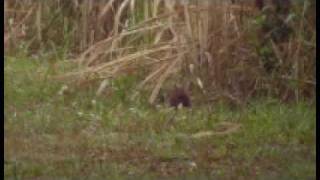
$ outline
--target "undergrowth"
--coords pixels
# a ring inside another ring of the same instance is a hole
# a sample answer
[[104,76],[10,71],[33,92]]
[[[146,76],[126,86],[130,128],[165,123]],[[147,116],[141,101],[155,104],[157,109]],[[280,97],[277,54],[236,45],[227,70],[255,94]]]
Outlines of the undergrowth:
[[[268,98],[263,98],[250,101],[244,109],[235,109],[223,104],[213,104],[203,107],[195,106],[189,109],[173,110],[163,103],[156,106],[148,105],[146,94],[139,94],[135,100],[129,99],[137,79],[124,77],[110,82],[113,93],[96,97],[96,89],[76,87],[61,88],[67,86],[64,82],[49,79],[51,72],[45,62],[32,59],[19,59],[7,57],[4,64],[5,92],[4,112],[5,111],[4,130],[5,166],[4,171],[5,179],[31,179],[38,178],[42,179],[53,178],[66,179],[82,177],[84,179],[103,179],[107,177],[113,179],[140,178],[141,176],[147,179],[164,177],[175,179],[213,179],[315,179],[315,137],[315,105],[302,101],[297,103],[285,104],[276,99]],[[233,123],[241,126],[235,132],[223,135],[210,135],[199,138],[191,138],[192,134],[209,131],[218,132],[224,129],[221,123]],[[69,68],[67,62],[60,62],[56,74],[62,73]]]

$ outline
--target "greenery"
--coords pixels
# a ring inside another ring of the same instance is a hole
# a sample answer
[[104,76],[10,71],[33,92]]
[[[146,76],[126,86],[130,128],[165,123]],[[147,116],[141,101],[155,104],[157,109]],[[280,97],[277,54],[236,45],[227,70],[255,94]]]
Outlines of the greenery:
[[[63,73],[73,67],[70,63],[61,61],[55,66],[57,71],[53,72],[47,62],[40,59],[25,59],[6,57],[4,65],[5,89],[5,126],[4,130],[5,166],[4,171],[5,179],[46,179],[50,178],[68,179],[72,178],[93,179],[147,179],[164,177],[175,179],[253,179],[315,179],[316,138],[315,129],[316,122],[315,117],[316,112],[314,103],[306,102],[283,104],[279,100],[268,98],[253,99],[246,109],[235,109],[223,104],[213,104],[203,107],[194,107],[190,109],[181,109],[176,111],[163,104],[156,107],[147,104],[145,94],[139,94],[137,100],[130,100],[131,93],[135,78],[127,78],[115,79],[111,84],[112,95],[97,97],[94,88],[79,87],[75,90],[62,81],[53,81],[50,75]],[[189,135],[203,131],[220,131],[222,121],[240,125],[240,129],[232,133],[220,136],[216,135],[208,136],[193,140]]]
[[[292,0],[252,1],[231,1],[195,0],[191,1],[143,0],[113,0],[83,1],[75,0],[25,1],[11,0],[4,2],[4,45],[5,49],[4,72],[4,159],[4,179],[179,179],[184,180],[205,179],[300,180],[315,179],[316,143],[315,67],[316,61],[316,0]],[[191,100],[191,107],[176,106],[182,99]]]

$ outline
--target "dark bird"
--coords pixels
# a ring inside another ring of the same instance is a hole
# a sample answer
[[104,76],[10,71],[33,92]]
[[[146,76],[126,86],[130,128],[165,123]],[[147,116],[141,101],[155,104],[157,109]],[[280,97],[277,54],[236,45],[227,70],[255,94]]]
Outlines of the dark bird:
[[173,107],[177,108],[180,104],[184,107],[190,107],[191,105],[190,97],[188,93],[184,88],[180,88],[176,87],[176,88],[172,90],[169,94],[169,102],[171,107]]

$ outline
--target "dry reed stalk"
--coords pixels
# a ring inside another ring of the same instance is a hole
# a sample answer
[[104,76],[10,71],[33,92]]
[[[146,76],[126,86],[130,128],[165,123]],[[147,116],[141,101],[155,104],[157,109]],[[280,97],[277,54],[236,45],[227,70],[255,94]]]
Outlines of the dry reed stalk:
[[42,3],[39,3],[38,6],[36,14],[36,23],[37,35],[37,39],[39,42],[40,44],[42,41],[42,21],[41,23],[42,15]]
[[119,27],[121,20],[122,14],[125,13],[125,7],[126,9],[128,5],[130,0],[125,0],[121,3],[120,7],[119,7],[115,17],[114,23],[114,27],[113,31],[115,36],[117,36],[119,32]]
[[[162,27],[164,26],[162,25],[156,25],[154,26],[146,27],[130,31],[121,33],[116,36],[111,36],[110,38],[100,41],[93,45],[81,54],[79,58],[77,60],[80,64],[84,64],[86,60],[87,61],[86,64],[87,66],[89,64],[98,57],[98,54],[107,52],[106,51],[106,48],[108,53],[113,52],[114,48],[113,48],[110,50],[107,49],[108,45],[110,48],[110,44],[112,44],[112,42],[118,41],[121,39],[122,39],[127,36],[132,35],[139,33],[144,33],[142,32],[148,31]],[[93,54],[94,55],[90,57],[89,60],[86,58],[89,54]]]
[[[298,46],[293,57],[294,61],[294,66],[293,64],[294,72],[294,78],[297,79],[301,79],[300,76],[301,66],[303,66],[303,61],[300,61],[300,57],[299,56],[301,52],[302,43],[302,39],[304,19],[306,11],[307,2],[304,2],[303,6],[302,17],[300,22],[298,32],[297,30],[298,38],[298,42],[299,40]],[[295,95],[297,99],[297,101],[299,100],[300,90],[300,86],[298,86],[295,91]]]
[[153,18],[157,17],[158,13],[158,9],[160,8],[160,3],[163,1],[161,0],[154,0],[152,8],[153,8],[152,11],[152,18]]
[[194,139],[198,139],[213,136],[221,136],[228,135],[232,133],[237,132],[241,127],[241,125],[239,124],[227,122],[222,122],[217,125],[220,126],[227,128],[225,129],[227,130],[215,132],[213,131],[204,131],[195,133],[190,136],[190,137]]
[[169,63],[166,63],[164,64],[159,68],[155,71],[154,71],[150,74],[138,85],[138,89],[140,89],[147,83],[153,79],[156,78],[157,75],[164,72],[164,71],[167,67],[168,69]]
[[151,95],[149,99],[149,103],[152,104],[155,102],[156,98],[158,95],[160,90],[163,83],[168,77],[172,72],[172,71],[176,66],[179,63],[183,60],[182,56],[184,55],[180,54],[180,56],[168,66],[167,70],[159,77],[159,79],[156,84],[153,90],[152,91]]
[[112,10],[112,6],[115,0],[109,0],[107,4],[104,6],[103,7],[100,13],[99,12],[98,18],[100,21],[98,22],[101,22],[101,20],[105,14],[106,15],[110,10],[111,8]]
[[25,23],[30,17],[32,15],[33,11],[34,10],[36,6],[34,6],[30,8],[27,12],[27,13],[24,18],[13,27],[10,32],[7,32],[5,37],[4,38],[4,44],[7,44],[11,37],[18,33],[19,27]]
[[[172,45],[163,45],[165,46],[157,47],[155,48],[142,51],[140,51],[130,54],[124,56],[112,61],[104,63],[105,64],[99,64],[99,66],[87,67],[84,69],[74,72],[68,73],[62,76],[69,77],[71,77],[76,76],[80,74],[93,73],[99,73],[105,71],[109,71],[110,68],[119,68],[119,66],[123,66],[128,64],[129,63],[133,62],[137,63],[144,59],[143,57],[148,55],[161,52],[161,51],[172,50]],[[134,60],[140,59],[140,61],[136,61]]]

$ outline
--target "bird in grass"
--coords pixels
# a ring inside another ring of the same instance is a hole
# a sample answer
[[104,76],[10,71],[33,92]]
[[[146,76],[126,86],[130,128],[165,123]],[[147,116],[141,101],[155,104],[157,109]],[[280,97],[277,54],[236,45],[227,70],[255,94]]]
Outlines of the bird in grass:
[[169,94],[169,103],[171,107],[173,107],[178,108],[179,106],[186,107],[191,107],[191,102],[189,93],[183,88],[179,87],[175,87]]

